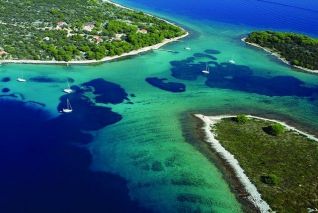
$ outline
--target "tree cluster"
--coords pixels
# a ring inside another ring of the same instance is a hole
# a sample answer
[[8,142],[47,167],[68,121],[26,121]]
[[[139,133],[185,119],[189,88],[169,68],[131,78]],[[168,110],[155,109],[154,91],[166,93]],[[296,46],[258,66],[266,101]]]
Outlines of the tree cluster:
[[246,37],[246,42],[254,43],[259,45],[270,49],[280,54],[284,58],[292,64],[298,66],[314,70],[318,70],[318,39],[307,37],[309,36],[293,33],[276,32],[266,31],[262,31],[260,32],[253,32]]
[[[56,60],[61,61],[102,59],[107,56],[120,55],[127,52],[162,42],[163,40],[179,36],[185,33],[182,29],[155,17],[143,13],[114,6],[114,5],[97,0],[29,0],[27,1],[15,0],[9,1],[0,1],[0,50],[4,50],[8,54],[3,54],[0,59],[20,59],[43,60]],[[91,29],[84,27],[91,26]],[[147,33],[140,33],[141,30]]]

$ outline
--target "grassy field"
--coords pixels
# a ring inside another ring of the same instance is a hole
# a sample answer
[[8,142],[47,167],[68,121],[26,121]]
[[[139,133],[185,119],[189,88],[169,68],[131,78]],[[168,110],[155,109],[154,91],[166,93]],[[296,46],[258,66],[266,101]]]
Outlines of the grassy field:
[[318,208],[318,143],[307,138],[292,131],[285,131],[276,136],[270,135],[266,129],[275,123],[256,119],[249,119],[244,122],[239,122],[232,118],[225,118],[214,126],[213,131],[217,132],[217,138],[226,149],[233,154],[245,171],[247,175],[256,186],[262,195],[264,200],[268,203],[274,211],[290,213],[295,212],[299,213],[304,212],[308,212],[309,208],[313,209]]

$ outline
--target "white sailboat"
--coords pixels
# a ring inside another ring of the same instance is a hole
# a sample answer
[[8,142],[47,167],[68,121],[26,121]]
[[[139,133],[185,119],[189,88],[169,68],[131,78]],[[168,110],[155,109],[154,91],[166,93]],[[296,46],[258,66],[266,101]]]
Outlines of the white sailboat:
[[237,63],[232,59],[228,61],[230,62],[229,63],[233,64]]
[[206,64],[206,69],[201,71],[203,72],[201,73],[208,74],[210,73],[208,64]]
[[191,48],[190,47],[186,47],[183,49],[187,50],[191,50]]
[[23,71],[20,78],[19,76],[17,79],[18,82],[26,82],[27,81],[23,76]]
[[67,81],[67,83],[68,87],[63,90],[65,93],[69,94],[73,92],[73,91],[70,87],[69,81]]
[[73,110],[71,105],[69,99],[67,99],[67,104],[66,108],[63,108],[62,111],[64,113],[71,113]]

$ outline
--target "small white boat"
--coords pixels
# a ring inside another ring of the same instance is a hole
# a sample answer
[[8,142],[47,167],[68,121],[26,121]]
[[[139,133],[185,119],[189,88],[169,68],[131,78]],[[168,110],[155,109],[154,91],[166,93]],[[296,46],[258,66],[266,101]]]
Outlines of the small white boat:
[[69,88],[67,88],[63,90],[64,92],[69,94],[73,92],[73,90]]
[[27,80],[23,78],[17,78],[17,81],[20,82],[26,82]]
[[237,63],[232,59],[228,61],[230,62],[229,63],[233,64]]
[[18,82],[26,82],[27,81],[23,76],[23,71],[20,78],[19,76],[17,79]]
[[201,73],[208,74],[210,73],[208,64],[206,64],[206,69],[201,71],[203,72]]
[[191,48],[190,47],[186,47],[183,49],[187,50],[191,50]]
[[68,87],[63,90],[65,93],[69,94],[73,92],[73,91],[70,87],[69,82],[67,82],[68,86]]
[[64,113],[71,113],[73,110],[70,103],[69,99],[67,99],[67,104],[66,108],[63,108],[62,111]]

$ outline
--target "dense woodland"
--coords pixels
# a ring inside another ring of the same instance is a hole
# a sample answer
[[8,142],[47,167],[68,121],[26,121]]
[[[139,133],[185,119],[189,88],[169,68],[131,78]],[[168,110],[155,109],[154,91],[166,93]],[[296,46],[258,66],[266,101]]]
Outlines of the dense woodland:
[[299,34],[291,33],[276,32],[266,31],[260,32],[253,32],[246,37],[246,42],[254,43],[259,45],[270,49],[279,54],[293,65],[299,66],[313,70],[318,70],[318,39],[311,38],[307,36]]
[[117,7],[109,3],[103,2],[100,0],[12,0],[8,1],[0,1],[0,59],[20,59],[43,60],[54,60],[63,61],[101,59],[106,56],[120,55],[127,52],[159,43],[165,39],[179,36],[185,33],[182,29],[157,18],[139,12]]

